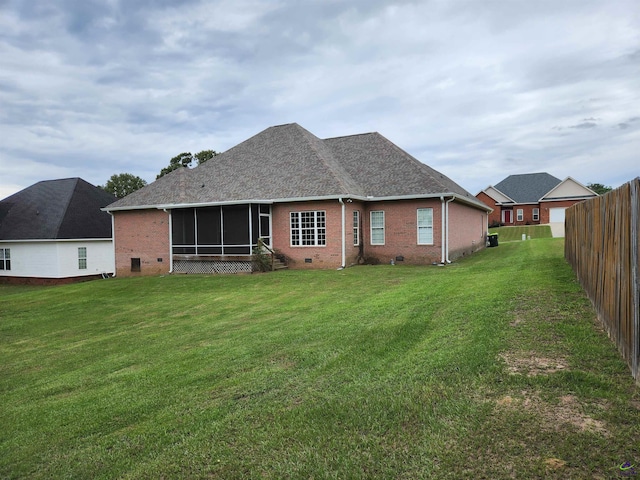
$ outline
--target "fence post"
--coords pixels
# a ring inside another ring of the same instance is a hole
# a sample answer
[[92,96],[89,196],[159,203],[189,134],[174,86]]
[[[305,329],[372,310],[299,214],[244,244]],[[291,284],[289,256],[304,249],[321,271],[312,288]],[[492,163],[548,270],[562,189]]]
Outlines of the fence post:
[[640,176],[631,182],[630,194],[631,200],[631,226],[630,230],[631,238],[631,285],[633,298],[632,303],[632,330],[633,334],[632,361],[632,373],[637,382],[640,383],[640,379],[638,373],[640,358],[640,282],[638,277],[639,273],[639,244],[640,222],[638,218],[640,211]]

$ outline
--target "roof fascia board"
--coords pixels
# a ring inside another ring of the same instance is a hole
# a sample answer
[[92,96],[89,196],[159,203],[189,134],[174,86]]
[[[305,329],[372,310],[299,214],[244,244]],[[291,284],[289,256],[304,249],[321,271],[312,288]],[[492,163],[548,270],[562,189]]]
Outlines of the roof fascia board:
[[63,239],[4,239],[0,239],[0,243],[59,243],[82,242],[112,241],[112,237],[107,237],[103,238],[95,238]]
[[442,197],[454,197],[455,199],[474,207],[488,211],[493,211],[490,207],[480,203],[476,198],[474,201],[455,193],[440,193],[436,194],[409,195],[374,197],[375,196],[343,195],[319,196],[286,198],[272,199],[268,200],[264,199],[256,199],[215,202],[148,205],[135,206],[131,207],[101,208],[102,211],[110,212],[134,210],[146,210],[151,209],[166,210],[186,208],[194,208],[211,206],[253,204],[264,204],[287,203],[334,200],[349,199],[365,202],[396,201],[401,200],[434,199],[438,199]]
[[[540,203],[549,202],[554,202],[566,200],[586,200],[594,197],[590,196],[568,196],[566,197],[557,197],[545,198],[540,200]],[[597,196],[597,193],[593,195]]]
[[488,194],[488,190],[492,189],[494,190],[506,198],[515,203],[515,202],[512,198],[505,194],[494,186],[492,184],[482,191],[484,193],[493,199],[499,204],[501,203],[496,199],[489,193]]

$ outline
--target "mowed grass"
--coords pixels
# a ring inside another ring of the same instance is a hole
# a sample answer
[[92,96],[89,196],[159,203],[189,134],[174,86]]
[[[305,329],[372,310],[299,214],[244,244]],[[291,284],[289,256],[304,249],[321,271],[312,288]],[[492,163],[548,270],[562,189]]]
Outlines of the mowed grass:
[[315,478],[608,478],[620,476],[622,462],[640,463],[640,398],[628,369],[596,322],[591,306],[562,256],[562,238],[499,245],[446,267],[366,266],[337,271],[284,271],[267,274],[228,276],[174,276],[103,280],[66,286],[31,289],[0,288],[0,478]]
[[522,241],[522,234],[526,235],[526,238],[531,239],[552,238],[552,233],[549,225],[531,225],[527,226],[510,226],[490,228],[488,233],[498,233],[499,242]]

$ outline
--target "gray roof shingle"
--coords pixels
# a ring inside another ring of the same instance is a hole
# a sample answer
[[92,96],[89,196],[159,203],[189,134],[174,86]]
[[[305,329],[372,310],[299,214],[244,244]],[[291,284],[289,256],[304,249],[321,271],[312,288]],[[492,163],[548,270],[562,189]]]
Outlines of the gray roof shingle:
[[99,238],[111,238],[111,215],[100,210],[114,201],[115,197],[79,178],[69,178],[56,180],[41,181],[23,190],[0,201],[0,240],[25,240]]
[[180,168],[109,206],[109,210],[180,204],[200,204],[257,200],[278,200],[344,196],[381,197],[455,193],[484,208],[472,195],[450,179],[415,159],[378,133],[347,136],[321,140],[297,124],[293,123],[269,128],[193,169]]
[[547,173],[531,173],[525,174],[511,175],[494,186],[498,190],[512,199],[516,203],[537,203],[546,194],[559,184],[561,180]]

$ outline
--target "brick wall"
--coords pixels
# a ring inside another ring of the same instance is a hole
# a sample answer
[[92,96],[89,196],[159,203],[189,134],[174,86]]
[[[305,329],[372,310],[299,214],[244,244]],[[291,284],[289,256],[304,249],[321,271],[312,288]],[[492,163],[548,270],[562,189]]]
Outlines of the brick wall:
[[[339,268],[342,264],[342,245],[341,241],[342,229],[342,215],[341,204],[336,200],[331,201],[322,201],[298,203],[288,203],[276,204],[272,205],[273,245],[274,249],[286,256],[289,267],[298,269],[311,268]],[[326,212],[326,246],[291,246],[290,231],[290,212],[315,211],[321,211]],[[351,225],[354,206],[349,203],[345,203],[346,209],[346,221],[347,245],[353,245],[353,234]],[[347,265],[354,262],[357,254],[357,248],[347,247],[346,253],[348,258]]]
[[488,195],[484,192],[481,192],[475,197],[479,200],[491,208],[493,208],[493,212],[489,213],[489,224],[501,223],[501,207],[496,204],[495,200]]
[[472,253],[486,246],[486,235],[488,227],[487,222],[487,214],[483,211],[472,208],[456,202],[451,202],[449,205],[449,259],[452,260]]
[[[441,203],[439,199],[418,200],[368,203],[366,211],[363,217],[363,230],[364,254],[366,259],[376,259],[382,263],[389,263],[399,257],[403,257],[402,263],[409,264],[428,264],[441,261],[442,236]],[[433,208],[433,245],[417,245],[417,208]],[[370,220],[371,211],[385,211],[385,245],[371,245]]]
[[[148,210],[114,212],[115,252],[116,276],[152,275],[168,273],[170,268],[169,214],[161,210],[152,209]],[[131,272],[132,258],[140,258],[140,272]]]
[[[399,263],[423,265],[442,261],[442,205],[439,199],[366,203],[345,201],[345,246],[346,266],[366,261],[388,263],[393,259]],[[337,200],[274,204],[272,208],[272,246],[276,251],[285,255],[289,266],[296,269],[313,268],[333,269],[342,266],[342,206]],[[151,210],[114,212],[116,275],[121,276],[168,274],[170,266],[169,215],[163,211]],[[454,202],[449,204],[451,218],[449,239],[451,260],[484,247],[486,213]],[[290,212],[323,210],[326,214],[326,246],[292,246],[290,238]],[[433,243],[429,245],[417,245],[417,212],[418,208],[433,208]],[[370,211],[385,211],[385,245],[370,245]],[[360,211],[360,241],[362,246],[354,245],[353,211]],[[132,272],[132,258],[140,258],[140,272]]]

